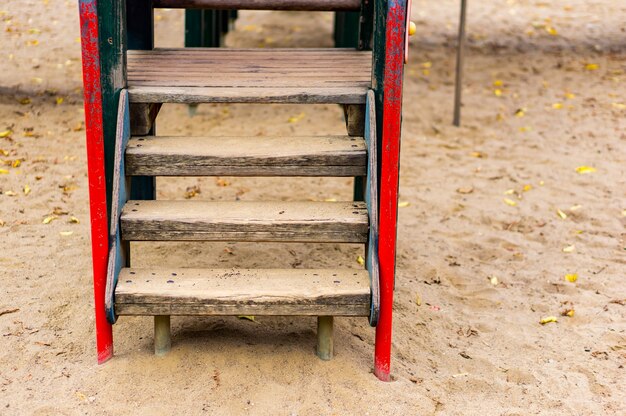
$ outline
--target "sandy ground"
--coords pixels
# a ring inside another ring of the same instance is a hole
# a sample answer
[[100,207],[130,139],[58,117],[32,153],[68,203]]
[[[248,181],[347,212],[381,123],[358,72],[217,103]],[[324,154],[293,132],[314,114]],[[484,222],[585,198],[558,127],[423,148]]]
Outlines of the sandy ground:
[[[258,318],[255,323],[231,318],[173,318],[174,350],[165,358],[153,357],[150,318],[122,318],[115,327],[116,357],[104,366],[96,366],[92,306],[88,203],[76,1],[7,0],[0,5],[0,130],[13,132],[0,140],[2,167],[0,179],[0,415],[168,415],[172,414],[363,415],[611,415],[626,414],[626,284],[626,4],[614,0],[492,1],[471,2],[462,128],[451,127],[457,1],[414,0],[413,18],[419,24],[406,73],[397,277],[393,353],[393,383],[380,383],[372,374],[374,332],[364,319],[338,319],[335,360],[323,363],[314,356],[314,318]],[[204,106],[190,119],[184,106],[165,107],[159,120],[159,134],[323,134],[343,132],[341,110],[334,106]],[[340,245],[148,244],[132,247],[136,265],[158,264],[209,267],[356,267],[360,248]],[[350,199],[349,179],[273,179],[211,178],[159,181],[159,198],[182,198],[187,186],[200,186],[199,199]],[[331,46],[331,15],[246,12],[227,41],[229,46]],[[157,44],[162,46],[182,43],[181,12],[165,10],[157,12]],[[546,316],[558,316],[558,323],[539,324]],[[578,274],[577,282],[566,281],[565,274]],[[577,173],[582,166],[593,167],[595,172]],[[560,315],[572,308],[574,317]]]

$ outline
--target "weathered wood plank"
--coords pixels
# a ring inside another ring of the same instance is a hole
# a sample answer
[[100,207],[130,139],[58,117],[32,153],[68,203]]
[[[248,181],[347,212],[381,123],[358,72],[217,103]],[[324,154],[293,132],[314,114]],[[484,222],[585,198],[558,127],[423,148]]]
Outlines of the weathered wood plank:
[[370,292],[368,276],[366,270],[350,269],[333,270],[329,269],[310,270],[292,269],[220,269],[216,270],[194,269],[153,270],[148,269],[123,269],[116,292],[116,312],[121,315],[294,315],[313,316],[320,315],[343,316],[365,316],[369,314]]
[[153,104],[131,104],[130,109],[131,134],[134,136],[144,136],[149,134],[153,126],[161,107],[161,103]]
[[173,8],[196,9],[229,10],[282,10],[305,11],[356,11],[360,9],[361,5],[361,0],[154,0],[153,4],[155,8]]
[[365,143],[362,137],[333,136],[295,137],[188,137],[149,136],[131,138],[126,151],[127,175],[166,176],[359,176],[366,174],[366,154]]
[[187,48],[146,51],[131,51],[128,55],[128,80],[130,97],[133,103],[226,103],[230,102],[245,103],[261,102],[268,103],[319,103],[364,104],[366,91],[371,85],[371,52],[326,49],[282,49],[262,50],[209,48],[199,49]]
[[367,208],[364,202],[260,202],[190,201],[129,201],[124,208],[121,219],[122,238],[131,241],[264,241],[291,242],[345,242],[366,243],[369,226]]
[[353,104],[365,102],[366,86],[335,88],[251,88],[232,88],[228,87],[214,88],[188,87],[129,87],[129,94],[132,102],[147,103],[186,103],[190,104],[197,103],[271,103],[336,104]]
[[364,136],[365,114],[365,105],[344,105],[344,114],[346,125],[347,132],[349,136]]

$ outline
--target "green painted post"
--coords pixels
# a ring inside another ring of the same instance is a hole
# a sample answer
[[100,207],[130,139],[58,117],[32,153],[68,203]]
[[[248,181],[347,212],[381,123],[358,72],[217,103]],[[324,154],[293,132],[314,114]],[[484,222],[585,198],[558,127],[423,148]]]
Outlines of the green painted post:
[[[126,2],[127,40],[127,49],[146,50],[150,50],[154,48],[154,20],[153,15],[152,0],[134,0]],[[138,176],[131,178],[130,198],[134,200],[152,200],[156,198],[156,177]],[[154,125],[149,134],[155,134]]]
[[124,0],[111,0],[97,2],[98,14],[101,79],[103,114],[103,128],[105,163],[105,177],[107,193],[107,213],[110,228],[113,176],[118,103],[120,90],[126,87],[126,37],[124,32],[126,13]]

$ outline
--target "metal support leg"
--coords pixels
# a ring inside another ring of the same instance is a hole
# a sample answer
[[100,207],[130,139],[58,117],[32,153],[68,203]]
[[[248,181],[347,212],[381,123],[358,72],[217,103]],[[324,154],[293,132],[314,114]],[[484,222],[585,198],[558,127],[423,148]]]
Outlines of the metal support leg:
[[332,359],[334,350],[333,345],[333,316],[319,316],[317,322],[317,335],[318,339],[317,350],[317,354],[320,359],[327,361]]
[[463,63],[466,35],[465,31],[466,21],[466,12],[467,0],[461,0],[461,7],[458,38],[457,45],[457,60],[456,65],[455,88],[454,110],[453,123],[456,127],[460,126],[461,113],[462,97],[462,85]]
[[163,356],[167,354],[171,349],[171,340],[170,315],[163,315],[159,316],[154,316],[154,341],[155,355],[159,356]]

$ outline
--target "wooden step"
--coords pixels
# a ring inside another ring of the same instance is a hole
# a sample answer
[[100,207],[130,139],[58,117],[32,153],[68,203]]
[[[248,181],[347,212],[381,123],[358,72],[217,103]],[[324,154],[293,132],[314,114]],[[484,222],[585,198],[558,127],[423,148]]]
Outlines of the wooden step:
[[173,8],[196,9],[227,10],[284,10],[307,11],[359,11],[361,7],[361,0],[154,0],[152,5],[156,8]]
[[362,137],[337,136],[315,137],[182,137],[149,136],[131,138],[126,150],[126,174],[142,176],[341,176],[366,176],[366,143]]
[[264,202],[182,201],[128,201],[123,208],[120,221],[122,239],[129,241],[177,241],[192,240],[215,241],[294,242],[366,243],[369,226],[367,208],[365,202]]
[[239,49],[217,48],[176,48],[141,51],[137,50],[128,51],[128,89],[131,102],[140,103],[316,103],[363,104],[368,89],[371,85],[371,52],[351,49]]
[[119,315],[290,315],[369,316],[370,292],[368,271],[359,269],[331,270],[327,269],[315,270],[290,269],[286,270],[268,269],[222,269],[218,270],[194,269],[157,270],[124,268],[121,272],[115,293],[115,312]]

